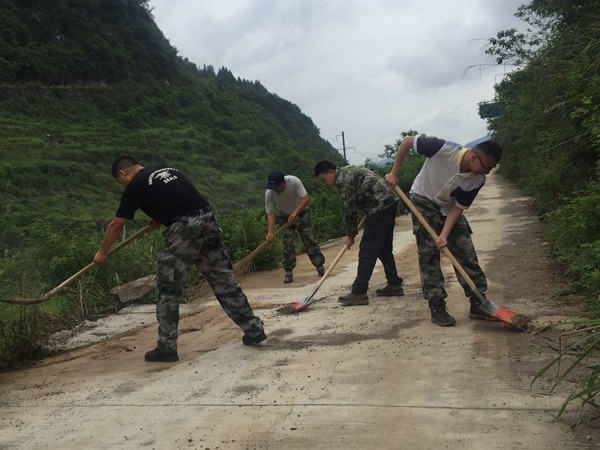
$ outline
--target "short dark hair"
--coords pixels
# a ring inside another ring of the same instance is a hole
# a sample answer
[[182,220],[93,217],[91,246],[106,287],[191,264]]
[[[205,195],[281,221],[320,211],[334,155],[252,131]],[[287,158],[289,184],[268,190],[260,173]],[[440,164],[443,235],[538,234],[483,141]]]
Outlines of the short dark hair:
[[475,151],[479,150],[483,153],[493,157],[498,162],[500,161],[502,153],[502,149],[500,145],[496,142],[492,140],[488,140],[480,143],[474,146],[473,149]]
[[133,158],[129,156],[122,156],[115,160],[112,166],[112,171],[111,171],[113,178],[117,179],[119,175],[119,171],[138,165],[138,162]]
[[331,170],[336,170],[336,165],[331,162],[327,160],[322,160],[316,164],[314,169],[315,177],[317,177],[321,174],[325,174]]

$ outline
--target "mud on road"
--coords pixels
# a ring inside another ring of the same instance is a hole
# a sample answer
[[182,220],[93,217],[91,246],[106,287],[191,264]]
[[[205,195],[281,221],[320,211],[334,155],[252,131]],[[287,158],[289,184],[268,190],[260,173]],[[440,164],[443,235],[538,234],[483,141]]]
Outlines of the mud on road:
[[[144,363],[143,354],[155,344],[156,328],[153,307],[126,308],[121,314],[84,326],[76,333],[66,331],[58,345],[62,350],[29,368],[0,374],[0,449],[298,449],[503,448],[536,449],[599,448],[600,439],[590,415],[580,424],[575,408],[559,420],[555,412],[574,386],[574,379],[549,394],[554,372],[531,384],[534,374],[556,355],[559,331],[547,326],[563,321],[586,308],[584,300],[572,295],[558,295],[568,286],[559,267],[547,258],[538,217],[526,198],[498,176],[492,175],[468,215],[481,264],[489,278],[488,298],[533,320],[528,332],[518,332],[501,323],[469,320],[468,302],[455,279],[449,261],[443,263],[449,292],[448,308],[458,321],[455,327],[441,328],[431,323],[426,303],[421,296],[415,246],[409,216],[398,217],[394,250],[400,275],[405,279],[405,296],[377,298],[374,290],[384,284],[383,269],[378,265],[371,281],[369,306],[342,307],[336,297],[349,291],[355,274],[358,244],[349,249],[316,295],[318,301],[300,314],[284,314],[280,308],[307,297],[318,280],[305,255],[300,256],[293,283],[284,286],[282,270],[245,276],[241,283],[258,315],[263,319],[269,339],[255,348],[241,345],[241,331],[223,313],[213,297],[201,295],[183,309],[178,363]],[[327,260],[332,262],[344,243],[336,241],[323,245]]]

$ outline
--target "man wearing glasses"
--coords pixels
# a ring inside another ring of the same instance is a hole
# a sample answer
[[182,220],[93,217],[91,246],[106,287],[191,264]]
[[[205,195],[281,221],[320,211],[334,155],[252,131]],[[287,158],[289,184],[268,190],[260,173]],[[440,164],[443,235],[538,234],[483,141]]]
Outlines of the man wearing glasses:
[[[469,275],[481,293],[487,291],[487,280],[479,264],[471,238],[471,227],[462,212],[469,208],[485,181],[486,174],[496,167],[501,157],[501,147],[495,142],[490,140],[478,144],[471,148],[464,148],[458,144],[434,137],[416,136],[407,136],[402,141],[397,151],[392,171],[385,176],[387,184],[393,187],[397,184],[401,167],[408,153],[412,150],[417,154],[424,155],[427,159],[414,181],[410,191],[410,197],[415,206],[439,236],[436,243],[413,214],[413,232],[416,238],[423,295],[428,302],[431,313],[431,321],[441,326],[452,326],[457,322],[447,311],[445,301],[447,294],[444,288],[444,280],[440,264],[440,249],[447,247]],[[469,317],[473,319],[489,319],[488,315],[478,307],[481,303],[461,276],[455,271],[459,282],[471,303]]]

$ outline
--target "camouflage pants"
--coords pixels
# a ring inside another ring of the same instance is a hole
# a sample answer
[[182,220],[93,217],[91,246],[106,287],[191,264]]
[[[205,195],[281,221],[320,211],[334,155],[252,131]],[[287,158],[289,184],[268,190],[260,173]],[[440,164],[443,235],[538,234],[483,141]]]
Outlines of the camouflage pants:
[[255,315],[244,293],[235,279],[229,254],[221,239],[220,230],[216,219],[211,211],[200,216],[184,218],[168,227],[164,232],[164,247],[158,259],[156,316],[159,325],[157,346],[161,351],[168,352],[176,351],[178,334],[179,306],[185,284],[195,264],[211,287],[216,298],[227,315],[249,336],[255,336],[263,331],[262,321]]
[[[298,215],[298,221],[282,233],[283,249],[283,253],[282,266],[286,271],[291,270],[296,266],[296,257],[294,241],[296,230],[299,234],[307,254],[312,264],[317,268],[322,267],[325,262],[325,258],[321,251],[319,246],[315,239],[312,222],[310,215],[310,210],[306,209]],[[289,216],[278,212],[276,217],[276,221],[279,226],[283,226],[288,220]]]
[[[428,301],[447,298],[447,294],[444,288],[444,277],[440,265],[440,253],[433,239],[414,215],[412,215],[413,231],[417,242],[422,289],[424,298]],[[483,292],[487,290],[487,283],[486,278],[478,262],[477,256],[471,238],[472,231],[466,218],[463,214],[448,237],[448,248],[459,263],[473,281],[479,291]],[[433,202],[419,195],[411,194],[411,199],[415,206],[434,230],[439,234],[443,227],[446,217],[441,214],[440,207]],[[455,274],[467,297],[474,294],[462,276],[455,269]]]

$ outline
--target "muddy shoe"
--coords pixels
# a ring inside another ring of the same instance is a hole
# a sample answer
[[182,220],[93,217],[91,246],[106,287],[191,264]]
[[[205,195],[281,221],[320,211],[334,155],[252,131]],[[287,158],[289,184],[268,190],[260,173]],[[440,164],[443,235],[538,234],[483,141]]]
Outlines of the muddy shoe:
[[252,337],[245,335],[242,337],[242,341],[244,345],[255,345],[267,339],[266,333],[262,332],[256,336]]
[[376,295],[379,296],[402,296],[405,294],[401,285],[391,285],[387,284],[384,288],[378,289],[376,291]]
[[351,293],[345,296],[340,296],[338,300],[341,303],[346,306],[363,305],[369,305],[368,294],[357,294]]
[[317,273],[319,277],[323,277],[324,276],[326,271],[325,271],[324,267],[320,267],[318,268],[317,269]]
[[[482,301],[476,296],[470,296],[470,304],[471,304],[470,308],[469,319],[494,321],[495,319],[491,317],[491,315],[480,308]],[[486,297],[482,294],[481,294],[484,298]]]
[[162,352],[156,348],[149,351],[145,354],[145,361],[150,362],[174,362],[178,361],[178,357],[177,352],[173,353],[168,353]]
[[286,272],[284,279],[284,283],[291,283],[293,280],[293,273],[291,272]]
[[470,308],[469,317],[470,319],[481,320],[494,321],[495,319],[489,314],[480,309],[480,307],[474,304],[471,304]]
[[446,308],[444,300],[438,300],[429,302],[429,307],[431,311],[431,321],[436,324],[443,327],[452,326],[456,323],[455,318],[449,314]]

